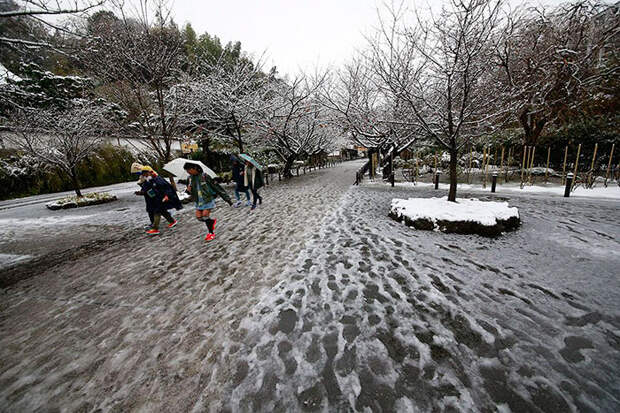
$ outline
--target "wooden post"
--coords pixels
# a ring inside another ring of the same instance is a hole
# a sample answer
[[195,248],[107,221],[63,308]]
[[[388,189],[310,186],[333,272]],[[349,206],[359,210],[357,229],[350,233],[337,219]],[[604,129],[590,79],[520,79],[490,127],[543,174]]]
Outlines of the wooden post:
[[487,159],[487,149],[485,146],[483,149],[483,158],[481,168],[481,172],[483,176],[483,180],[482,187],[485,188],[486,188],[486,173],[484,172],[485,170]]
[[587,188],[591,188],[594,182],[593,180],[597,177],[593,177],[594,173],[594,164],[596,160],[596,153],[598,149],[598,143],[594,143],[594,155],[592,155],[592,165],[590,165],[590,171],[588,171],[588,175]]
[[393,187],[395,186],[395,182],[394,163],[394,152],[396,148],[395,144],[394,143],[392,149],[390,156],[390,174],[391,186]]
[[502,146],[501,151],[501,158],[500,163],[499,174],[501,175],[502,172],[504,168],[504,146]]
[[565,149],[564,159],[563,166],[562,180],[562,184],[564,184],[566,179],[566,164],[567,160],[568,146],[566,146]]
[[471,183],[470,179],[472,162],[473,154],[473,146],[471,146],[470,149],[470,154],[469,163],[467,180],[468,184],[472,184]]
[[436,175],[437,169],[437,154],[435,154],[434,157],[434,172]]
[[605,182],[605,186],[606,186],[609,175],[610,170],[611,168],[615,144],[612,144],[612,147],[610,153],[608,165],[606,172]]
[[504,179],[505,177],[505,182],[508,182],[508,169],[509,169],[511,165],[511,161],[513,160],[514,152],[512,145],[509,149],[507,161],[507,166],[505,170],[505,174]]
[[534,166],[534,160],[535,150],[535,146],[532,146],[531,149],[530,165],[528,173],[528,182],[531,186],[532,182],[532,169]]
[[550,158],[551,147],[548,147],[548,153],[546,165],[545,179],[545,183],[549,182],[548,181],[548,173]]
[[595,146],[592,161],[590,171],[593,171],[595,163],[596,155],[597,155],[598,143],[595,143]]
[[529,149],[528,147],[524,145],[523,150],[522,160],[521,179],[520,187],[521,189],[523,188],[524,178],[524,169],[525,167],[527,154],[529,154]]
[[574,177],[572,183],[571,188],[574,187],[575,182],[577,179],[577,175],[579,159],[581,147],[581,144],[579,144],[576,158],[574,171],[573,174]]
[[490,149],[491,149],[490,147],[487,151],[487,157],[486,164],[484,170],[484,186],[486,189],[486,184],[488,180],[488,171],[490,160]]

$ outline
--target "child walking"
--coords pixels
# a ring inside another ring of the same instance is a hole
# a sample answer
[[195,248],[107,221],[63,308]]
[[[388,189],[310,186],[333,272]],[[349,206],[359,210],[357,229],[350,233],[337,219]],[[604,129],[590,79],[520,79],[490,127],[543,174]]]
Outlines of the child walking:
[[185,171],[189,174],[189,182],[187,190],[191,195],[196,205],[196,219],[204,223],[209,231],[204,240],[210,243],[215,237],[215,233],[216,219],[211,217],[212,210],[215,208],[215,200],[218,195],[226,202],[232,206],[232,201],[224,189],[214,181],[209,175],[205,173],[199,165],[187,162],[184,166]]
[[144,195],[146,203],[146,208],[152,223],[151,228],[146,233],[151,236],[160,234],[159,226],[162,215],[169,222],[168,229],[176,226],[177,222],[167,210],[174,209],[181,210],[183,207],[173,187],[156,173],[151,167],[143,165],[141,175],[141,190],[136,193]]

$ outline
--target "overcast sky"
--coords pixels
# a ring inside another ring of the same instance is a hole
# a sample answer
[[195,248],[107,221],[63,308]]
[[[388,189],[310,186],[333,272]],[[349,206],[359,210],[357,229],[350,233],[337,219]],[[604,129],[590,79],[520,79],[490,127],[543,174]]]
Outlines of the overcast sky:
[[173,0],[173,12],[176,22],[180,25],[190,22],[197,33],[207,32],[218,36],[224,42],[240,40],[242,44],[242,49],[257,56],[265,52],[269,57],[268,66],[277,65],[281,74],[297,72],[299,68],[313,67],[316,62],[323,66],[332,63],[341,63],[346,56],[351,56],[355,47],[363,44],[363,32],[376,22],[375,0],[232,0],[216,1],[194,0]]
[[[281,74],[294,74],[300,69],[309,69],[317,65],[323,67],[331,64],[339,66],[354,54],[355,49],[365,46],[364,34],[370,32],[371,28],[377,25],[377,6],[384,4],[382,0],[172,0],[173,15],[177,24],[181,25],[190,22],[198,35],[207,32],[218,36],[224,44],[229,41],[241,41],[243,50],[258,57],[265,51],[269,59],[265,62],[268,69],[275,64]],[[441,4],[441,0],[423,0],[415,3],[434,6]],[[545,0],[545,4],[557,4],[560,0]],[[511,4],[518,4],[520,0],[512,0]],[[409,6],[415,2],[408,1]]]

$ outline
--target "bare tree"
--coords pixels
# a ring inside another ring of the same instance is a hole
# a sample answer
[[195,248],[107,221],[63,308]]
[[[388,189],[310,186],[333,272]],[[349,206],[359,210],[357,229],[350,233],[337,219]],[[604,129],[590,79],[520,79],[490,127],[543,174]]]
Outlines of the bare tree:
[[620,19],[618,15],[618,6],[597,1],[581,1],[566,4],[549,11],[542,8],[529,9],[519,8],[509,16],[501,41],[497,45],[495,55],[496,63],[501,68],[499,80],[510,88],[516,117],[524,130],[524,145],[535,145],[545,126],[555,121],[569,118],[602,93],[611,93],[601,88],[612,79],[617,79],[620,72],[617,55],[620,45]]
[[306,75],[299,75],[289,83],[282,80],[274,83],[273,92],[274,96],[271,104],[256,122],[255,126],[259,132],[259,140],[268,147],[274,150],[284,163],[284,176],[291,176],[291,167],[294,161],[305,155],[313,155],[332,148],[330,145],[336,137],[334,129],[330,127],[329,120],[325,108],[318,99],[318,91],[326,80],[326,73],[313,78]]
[[[412,117],[406,104],[389,89],[381,86],[381,80],[373,70],[372,61],[364,57],[360,57],[344,67],[342,71],[336,73],[331,80],[322,90],[321,99],[325,106],[331,110],[334,115],[332,122],[343,126],[352,141],[364,147],[379,151],[385,155],[402,152],[423,136],[422,131],[418,128],[416,123],[409,121]],[[390,159],[386,155],[383,160]]]
[[50,109],[24,109],[16,112],[9,122],[12,132],[6,137],[12,144],[46,164],[56,168],[70,177],[77,196],[81,197],[80,184],[77,168],[80,163],[87,157],[102,143],[104,135],[108,130],[108,120],[112,116],[108,108],[100,104],[82,100],[75,100],[70,108],[66,110]]
[[424,136],[431,138],[439,146],[446,149],[450,155],[450,187],[448,200],[455,201],[457,185],[457,163],[459,152],[470,140],[488,131],[494,122],[504,111],[498,104],[504,92],[490,88],[491,83],[484,80],[490,75],[493,40],[498,33],[502,0],[453,0],[437,15],[431,14],[429,18],[422,18],[419,14],[412,25],[407,22],[405,12],[402,8],[389,8],[390,21],[381,20],[380,34],[370,44],[374,70],[382,83],[409,110],[411,120]]
[[211,133],[237,147],[240,153],[244,152],[245,147],[244,134],[249,133],[258,116],[267,109],[273,102],[269,99],[270,89],[269,83],[275,81],[272,77],[261,72],[260,62],[255,63],[246,58],[239,59],[232,64],[222,58],[214,65],[207,63],[208,67],[201,72],[206,73],[193,81],[198,86],[194,89],[199,93],[194,95],[195,105],[202,119]]
[[323,104],[333,112],[333,121],[341,123],[344,131],[349,133],[352,140],[360,146],[375,148],[383,147],[389,142],[390,134],[390,124],[386,122],[387,98],[377,85],[377,81],[373,78],[374,74],[366,63],[361,58],[346,66],[339,72],[333,73],[329,83],[325,84],[321,91],[321,96]]
[[185,82],[182,70],[184,58],[183,39],[176,26],[172,24],[165,8],[160,4],[155,11],[155,23],[150,22],[149,14],[145,10],[147,3],[143,1],[143,15],[138,19],[126,16],[124,8],[118,9],[121,18],[112,18],[108,16],[92,26],[96,35],[85,44],[80,57],[81,61],[94,76],[106,84],[98,90],[104,97],[118,104],[126,111],[129,124],[126,130],[128,136],[144,141],[160,161],[168,162],[172,156],[172,145],[187,129],[187,124],[180,120],[179,115],[186,113],[180,109],[187,102],[183,94],[190,89],[181,85]]
[[[76,33],[70,30],[66,26],[48,17],[67,17],[72,16],[85,17],[91,12],[99,8],[105,4],[107,0],[68,0],[64,1],[54,0],[22,0],[18,1],[6,1],[4,7],[0,7],[0,23],[6,23],[9,19],[19,23],[23,26],[37,26],[61,32]],[[0,33],[0,45],[11,46],[22,46],[30,48],[37,48],[41,47],[52,48],[56,47],[45,39],[41,39],[40,30],[29,30],[28,36],[20,37],[10,37],[10,34],[6,34]]]

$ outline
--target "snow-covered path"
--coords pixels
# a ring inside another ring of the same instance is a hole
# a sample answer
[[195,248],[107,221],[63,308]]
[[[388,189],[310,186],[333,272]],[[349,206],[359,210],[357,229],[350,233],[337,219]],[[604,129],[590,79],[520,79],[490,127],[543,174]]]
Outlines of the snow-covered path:
[[[336,212],[298,258],[296,268],[256,305],[252,315],[240,323],[246,335],[228,345],[224,364],[235,370],[232,379],[217,385],[225,402],[213,410],[254,411],[296,411],[302,409],[325,411],[445,411],[491,411],[508,407],[512,412],[618,411],[620,404],[620,251],[618,242],[620,205],[616,202],[593,202],[519,197],[509,201],[520,208],[524,228],[496,240],[414,230],[386,219],[391,198],[415,196],[409,191],[377,186],[354,187]],[[436,195],[432,190],[421,190],[417,195],[426,197]]]
[[[95,406],[104,409],[178,411],[188,410],[198,402],[212,373],[218,371],[216,349],[221,341],[237,334],[239,322],[265,293],[282,279],[287,265],[293,262],[310,236],[319,232],[319,223],[332,213],[351,184],[358,162],[312,172],[287,183],[277,183],[261,190],[265,203],[251,214],[248,208],[233,209],[220,202],[216,211],[218,239],[209,245],[204,244],[205,226],[194,219],[189,207],[181,213],[178,226],[151,240],[134,229],[102,250],[62,263],[0,291],[0,410],[21,411],[61,408],[72,411]],[[57,234],[60,243],[66,233],[87,230],[104,231],[105,221],[114,229],[133,217],[139,219],[134,225],[142,226],[146,218],[139,198],[119,211],[96,207],[85,208],[81,213],[105,211],[105,220],[83,221],[81,225],[46,227]]]
[[[361,411],[494,410],[506,407],[514,411],[618,411],[620,407],[620,248],[620,204],[616,201],[509,196],[509,204],[520,207],[523,228],[496,240],[470,236],[414,231],[387,218],[391,198],[414,196],[411,189],[373,185],[349,186],[358,164],[349,163],[265,189],[265,206],[250,216],[247,210],[218,209],[218,241],[206,247],[199,239],[204,229],[185,212],[179,226],[157,239],[138,238],[113,244],[110,248],[55,267],[3,290],[0,312],[0,406],[7,411],[55,410],[152,411]],[[414,190],[425,198],[443,191]]]

